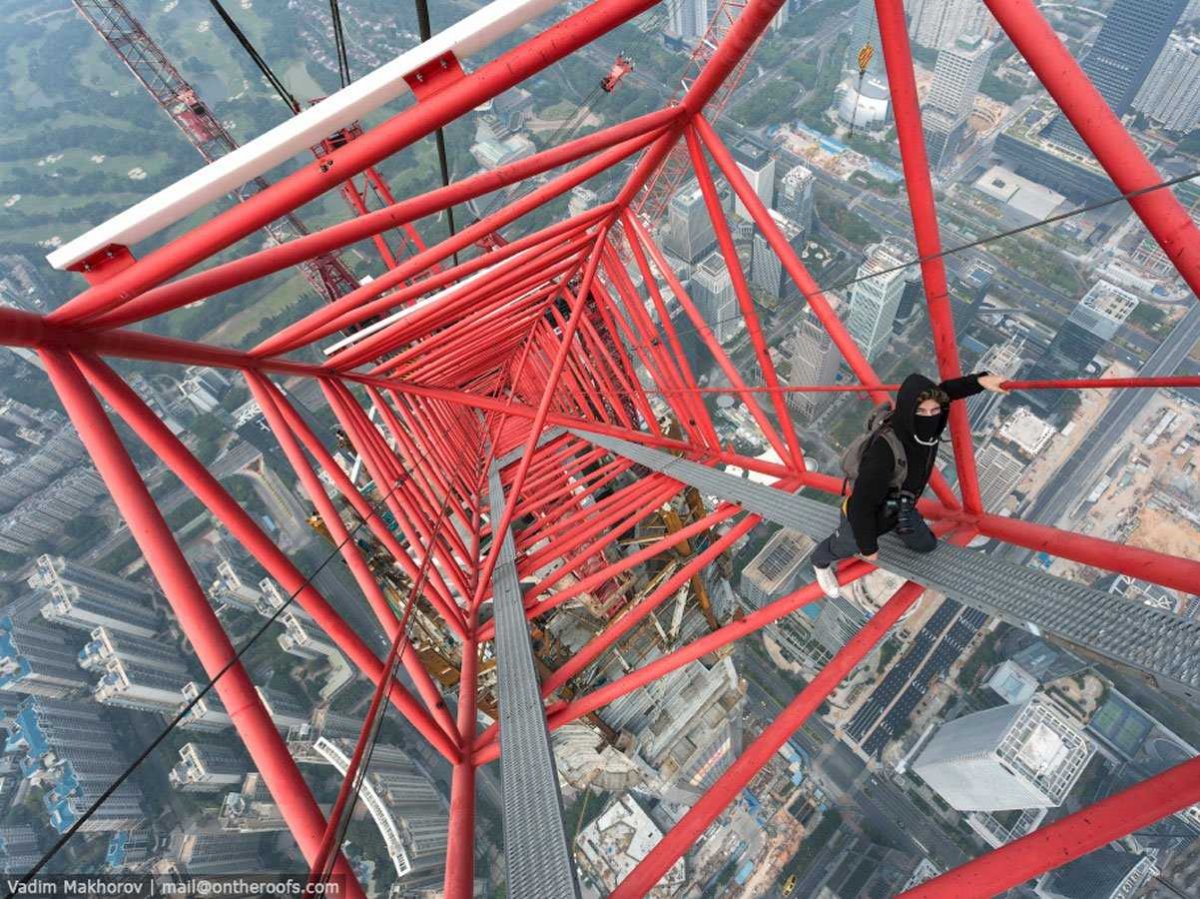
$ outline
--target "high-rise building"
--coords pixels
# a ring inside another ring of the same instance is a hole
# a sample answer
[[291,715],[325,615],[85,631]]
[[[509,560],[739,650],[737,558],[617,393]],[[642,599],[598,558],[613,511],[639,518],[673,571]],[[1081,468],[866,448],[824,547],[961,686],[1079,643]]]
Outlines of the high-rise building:
[[985,509],[994,510],[1011,492],[1020,479],[1026,466],[1015,456],[993,443],[989,443],[978,452],[977,467],[981,500]]
[[175,861],[190,874],[234,874],[261,870],[262,837],[237,833],[181,831],[173,835],[167,857]]
[[856,605],[844,596],[823,600],[813,629],[813,637],[831,656],[839,651],[866,623],[868,616]]
[[693,39],[703,35],[707,29],[709,22],[708,0],[680,0],[680,2],[672,4],[669,13],[669,18],[666,28],[667,32],[673,36],[684,40]]
[[992,42],[975,35],[960,34],[953,42],[939,52],[930,91],[922,111],[922,118],[930,162],[935,170],[942,169],[954,159],[965,140],[969,129],[969,118],[974,107],[975,99],[995,46]]
[[225,730],[232,726],[232,718],[227,714],[214,689],[200,696],[202,687],[194,681],[190,681],[182,686],[180,693],[182,698],[178,706],[178,710],[193,702],[187,714],[178,726],[185,729],[211,733]]
[[175,789],[190,792],[216,792],[226,788],[241,784],[251,766],[244,753],[234,747],[206,742],[188,742],[179,749],[180,760],[169,772],[169,781]]
[[797,164],[781,178],[778,204],[779,210],[797,224],[806,234],[811,231],[814,203],[815,174],[807,166]]
[[166,671],[186,674],[187,668],[178,647],[168,642],[145,639],[100,626],[91,632],[91,638],[78,653],[78,665],[88,671],[103,671],[112,658],[156,668]]
[[962,118],[970,115],[981,82],[995,47],[994,43],[977,35],[960,33],[955,40],[939,52],[929,93],[925,101],[927,106],[936,108],[956,118]]
[[[757,226],[754,231],[749,280],[775,298],[779,299],[792,292],[794,283],[785,271],[781,260]],[[774,209],[768,208],[771,217],[798,257],[804,248],[804,232],[798,225]]]
[[310,709],[305,703],[293,696],[275,689],[256,686],[255,689],[268,713],[277,726],[283,731],[308,723]]
[[[1020,370],[1023,360],[1024,341],[1020,338],[1013,338],[1005,342],[992,346],[981,356],[975,368],[978,371],[985,371],[1009,379],[1014,379]],[[1004,398],[1003,394],[988,391],[969,398],[967,407],[970,426],[973,433],[979,434],[991,431],[999,407]]]
[[1110,844],[1080,857],[1046,874],[1038,883],[1037,895],[1046,899],[1124,899],[1138,895],[1141,889],[1160,872],[1150,855],[1126,852]]
[[786,0],[779,10],[772,19],[769,26],[771,31],[778,31],[782,29],[789,19],[790,11],[790,0]]
[[869,361],[875,361],[885,346],[890,342],[893,325],[905,283],[905,270],[887,271],[907,263],[908,255],[898,241],[871,245],[867,251],[867,260],[857,269],[857,278],[864,279],[854,285],[851,296],[848,326],[850,333]]
[[[41,803],[47,814],[47,823],[60,834],[72,827],[83,813],[123,774],[126,766],[124,742],[93,702],[29,696],[5,723],[8,732],[7,751],[21,753],[20,769],[27,782],[46,789]],[[80,828],[84,832],[108,832],[136,827],[145,815],[142,792],[133,782],[127,781],[115,790]]]
[[784,528],[776,532],[763,548],[740,573],[739,588],[741,595],[751,608],[760,608],[798,588],[802,582],[804,571],[803,563],[815,544],[811,538],[802,533]]
[[155,607],[152,590],[58,556],[43,555],[38,558],[35,573],[26,581],[31,588],[47,590],[51,599],[41,609],[43,617],[52,622],[90,632],[99,626],[141,637],[153,637],[161,627],[161,617]]
[[32,828],[26,824],[0,825],[0,874],[9,875],[23,875],[39,861],[41,857],[36,836]]
[[[582,870],[607,893],[615,889],[661,839],[663,832],[630,793],[618,798],[580,832],[576,845],[576,856]],[[646,893],[646,899],[668,899],[679,894],[687,883],[687,871],[682,858],[677,860],[652,889]]]
[[[739,168],[749,182],[755,193],[765,206],[772,207],[774,202],[775,172],[776,168],[775,159],[766,148],[750,140],[740,140],[731,147],[731,153]],[[743,203],[740,197],[736,197],[734,207],[737,214],[746,220],[750,220],[749,210]]]
[[993,811],[1061,806],[1095,751],[1076,723],[1040,695],[1021,705],[1007,705],[967,715],[943,725],[914,762],[912,768],[953,807],[961,811]]
[[223,830],[245,833],[275,832],[288,829],[282,815],[258,773],[253,771],[243,778],[240,790],[227,793],[222,803],[219,816]]
[[923,47],[940,50],[952,46],[960,35],[969,34],[987,37],[996,29],[996,23],[985,5],[975,0],[917,0],[911,5],[910,34],[913,42]]
[[[785,346],[788,352],[788,372],[786,380],[789,385],[800,386],[830,386],[836,382],[842,359],[841,355],[829,334],[809,308],[798,319],[792,339]],[[787,394],[787,404],[790,409],[808,417],[814,416],[830,402],[833,394],[825,393],[792,392]]]
[[12,617],[0,618],[0,690],[60,698],[85,687],[87,681],[76,660],[76,651],[67,634],[60,630],[33,623],[14,624]]
[[1030,380],[1084,377],[1087,368],[1110,343],[1140,302],[1135,295],[1105,280],[1100,280],[1090,288],[1056,333],[1044,354],[1030,368]]
[[282,614],[278,620],[285,630],[276,637],[280,647],[290,654],[311,660],[326,658],[341,657],[340,653],[329,640],[325,639],[317,628],[289,611]]
[[691,284],[691,299],[719,342],[724,343],[742,326],[742,320],[731,278],[722,255],[718,252],[713,252],[703,259],[695,270]]
[[248,566],[228,558],[221,558],[216,567],[216,578],[210,588],[208,595],[210,602],[216,606],[229,606],[245,612],[255,612],[261,597],[261,592],[258,586],[261,580],[259,573]]
[[1200,38],[1192,36],[1187,38],[1173,37],[1161,54],[1133,102],[1134,107],[1167,130],[1185,132],[1190,131],[1200,124]]
[[178,708],[180,691],[189,678],[189,673],[185,665],[177,662],[174,666],[161,663],[146,664],[114,657],[104,662],[103,671],[93,689],[93,697],[100,703],[143,711],[171,714]]
[[716,246],[716,238],[714,228],[699,185],[693,180],[687,184],[672,197],[668,207],[668,216],[663,241],[664,248],[689,264],[697,262]]
[[[1113,112],[1119,117],[1126,114],[1166,44],[1168,38],[1187,4],[1187,0],[1158,0],[1152,4],[1141,0],[1115,0],[1093,44],[1081,64],[1083,71],[1099,91]],[[1064,115],[1059,114],[1050,126],[1047,135],[1052,141],[1069,147],[1084,148],[1082,140]]]
[[112,833],[105,853],[105,866],[109,872],[118,873],[135,870],[140,864],[148,860],[154,847],[154,838],[152,832],[146,827],[133,830],[125,830]]

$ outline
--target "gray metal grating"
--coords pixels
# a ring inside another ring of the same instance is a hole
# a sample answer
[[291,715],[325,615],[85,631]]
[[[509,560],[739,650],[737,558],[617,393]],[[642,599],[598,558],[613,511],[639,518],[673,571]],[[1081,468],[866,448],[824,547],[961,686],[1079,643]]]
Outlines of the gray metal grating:
[[[1152,674],[1193,689],[1200,688],[1200,623],[1056,577],[1042,571],[944,543],[933,553],[925,555],[910,551],[897,537],[889,535],[880,540],[880,567],[1020,626],[1031,623],[1046,632]],[[833,530],[839,517],[837,509],[624,440],[572,429],[577,436],[769,520],[821,540]]]
[[[505,533],[492,579],[499,700],[499,717],[504,815],[503,820],[508,895],[520,899],[578,899],[579,892],[562,815],[562,800],[534,663],[524,604],[515,564],[515,546],[510,529]],[[503,463],[498,461],[489,472],[490,521],[500,523],[506,503],[499,473]]]

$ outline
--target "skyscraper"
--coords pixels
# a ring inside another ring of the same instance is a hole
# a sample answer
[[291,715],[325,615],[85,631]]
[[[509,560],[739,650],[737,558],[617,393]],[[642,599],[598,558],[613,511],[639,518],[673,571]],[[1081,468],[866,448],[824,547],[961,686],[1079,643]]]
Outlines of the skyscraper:
[[1133,106],[1166,129],[1173,131],[1189,131],[1200,124],[1200,39],[1194,36],[1185,39],[1173,36],[1158,59],[1133,102]]
[[[749,140],[741,140],[731,147],[732,154],[739,168],[753,187],[755,193],[765,206],[771,208],[774,202],[775,160],[767,149],[756,143]],[[735,200],[735,212],[744,219],[750,220],[749,211],[738,196]]]
[[930,91],[922,111],[922,118],[930,162],[935,170],[941,169],[954,159],[966,138],[969,118],[974,107],[975,98],[991,57],[995,44],[976,35],[960,35],[953,42],[939,52]]
[[910,34],[914,43],[924,47],[939,50],[952,46],[960,35],[969,34],[988,37],[997,26],[986,6],[976,0],[918,0],[911,7]]
[[693,180],[680,189],[671,199],[668,209],[668,217],[663,242],[665,248],[686,262],[694,263],[711,251],[716,244],[715,232],[698,183]]
[[[772,248],[760,229],[756,227],[754,231],[749,280],[778,300],[792,291],[794,283],[784,269],[782,261]],[[804,232],[797,224],[770,207],[768,210],[773,220],[789,244],[799,257],[804,247]]]
[[[787,346],[789,368],[786,380],[789,385],[802,386],[827,386],[835,384],[842,359],[841,355],[829,334],[810,309],[806,309],[797,322],[791,341]],[[833,395],[828,393],[793,392],[786,395],[788,408],[806,416],[812,417],[829,402]]]
[[241,784],[250,767],[250,763],[243,752],[233,747],[209,742],[188,742],[179,749],[180,760],[169,772],[169,783],[176,789],[189,792],[215,792]]
[[787,172],[781,180],[778,207],[781,212],[792,220],[806,233],[811,232],[814,203],[814,193],[815,177],[812,171],[804,165],[796,165]]
[[1007,497],[1011,494],[1013,488],[1020,479],[1026,466],[1017,458],[994,443],[989,443],[978,452],[977,467],[981,500],[985,509],[993,510]]
[[1030,368],[1030,380],[1082,377],[1097,355],[1113,340],[1120,328],[1140,302],[1134,294],[1101,279],[1090,288],[1057,332],[1043,355]]
[[115,658],[110,658],[105,662],[103,671],[92,692],[97,702],[143,711],[171,714],[179,705],[178,699],[183,685],[188,682],[189,675],[186,667],[180,663],[170,666],[162,663],[148,664]]
[[[1024,343],[1022,338],[1013,338],[1005,342],[992,346],[981,356],[975,368],[978,371],[986,371],[1008,379],[1014,379],[1021,368]],[[979,394],[968,399],[968,416],[972,432],[977,434],[990,431],[996,414],[1005,395],[989,391]]]
[[798,588],[804,573],[803,563],[815,544],[811,538],[800,532],[784,528],[776,532],[763,548],[742,571],[739,578],[739,591],[751,608],[760,608]]
[[[122,741],[96,705],[90,701],[62,700],[29,695],[6,725],[8,732],[7,751],[22,753],[20,769],[26,780],[45,789],[42,801],[49,825],[60,833],[70,829],[82,814],[124,771],[126,764]],[[113,831],[135,827],[144,817],[143,796],[136,784],[127,780],[111,794],[81,828],[84,832]]]
[[97,625],[141,637],[153,637],[161,626],[161,618],[155,607],[152,590],[58,556],[43,555],[38,558],[35,573],[26,581],[31,588],[47,590],[51,598],[41,609],[43,617],[53,622],[91,632]]
[[692,277],[691,298],[718,341],[722,343],[731,337],[741,325],[742,319],[739,311],[731,277],[720,252],[713,252],[701,261]]
[[[1116,0],[1087,55],[1081,63],[1083,70],[1118,117],[1126,114],[1154,65],[1187,4],[1187,0],[1158,0],[1150,4],[1141,0]],[[1085,149],[1082,140],[1064,115],[1059,114],[1046,133],[1051,140],[1069,147]]]
[[0,874],[9,875],[23,875],[38,862],[41,856],[35,833],[28,824],[0,825]]
[[61,698],[86,686],[86,680],[76,661],[76,651],[64,631],[32,623],[15,624],[11,617],[0,618],[0,689],[22,693]]
[[909,257],[897,240],[873,245],[867,249],[867,259],[857,270],[857,278],[865,278],[854,285],[851,296],[848,326],[850,333],[869,361],[875,361],[885,346],[890,342],[892,327],[904,288],[905,270],[885,272],[906,262]]
[[240,790],[227,793],[222,803],[220,814],[222,829],[242,833],[256,833],[281,831],[287,829],[281,813],[257,772],[251,772],[243,778]]
[[961,811],[988,811],[1056,807],[1062,804],[1096,750],[1074,722],[1040,694],[1022,705],[1008,705],[970,714],[943,725],[914,762],[913,769],[953,807]]
[[709,24],[708,0],[682,0],[671,5],[669,18],[666,30],[669,34],[682,39],[693,39],[704,34]]
[[252,872],[261,869],[260,853],[262,847],[261,836],[236,833],[210,832],[199,832],[191,830],[174,834],[168,855],[190,874],[231,874]]

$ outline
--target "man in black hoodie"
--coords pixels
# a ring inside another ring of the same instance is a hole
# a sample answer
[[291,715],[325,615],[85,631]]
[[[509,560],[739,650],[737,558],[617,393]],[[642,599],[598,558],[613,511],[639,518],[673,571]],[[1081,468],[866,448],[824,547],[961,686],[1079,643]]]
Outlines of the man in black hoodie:
[[839,595],[835,561],[857,556],[871,563],[878,559],[877,537],[894,529],[909,548],[922,553],[934,550],[938,542],[916,509],[916,502],[923,492],[934,469],[941,436],[949,418],[949,403],[987,390],[1004,393],[1001,377],[984,372],[936,383],[919,374],[910,374],[899,387],[889,425],[904,450],[904,478],[899,488],[892,484],[901,470],[888,440],[877,436],[865,447],[850,496],[843,503],[839,529],[817,546],[813,556],[814,574],[828,597],[833,598]]

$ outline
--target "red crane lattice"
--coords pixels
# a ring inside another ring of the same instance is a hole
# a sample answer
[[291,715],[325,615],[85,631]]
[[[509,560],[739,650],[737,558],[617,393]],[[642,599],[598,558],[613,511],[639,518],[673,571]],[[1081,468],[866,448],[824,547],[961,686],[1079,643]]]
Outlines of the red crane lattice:
[[[500,756],[496,727],[477,733],[475,709],[480,646],[496,636],[479,612],[490,598],[503,535],[514,528],[517,574],[542,577],[526,594],[526,617],[531,620],[688,538],[709,532],[709,544],[542,682],[548,727],[554,730],[820,596],[814,584],[632,671],[620,680],[558,702],[552,696],[758,521],[731,503],[615,562],[604,555],[620,535],[681,491],[682,484],[655,472],[628,483],[634,465],[569,436],[538,445],[547,426],[562,426],[671,451],[706,465],[733,464],[779,478],[777,489],[840,489],[836,479],[808,471],[714,185],[711,164],[728,180],[867,393],[881,401],[887,392],[709,123],[703,109],[737,70],[784,0],[748,1],[676,105],[304,236],[189,274],[190,270],[250,233],[329,190],[655,5],[654,0],[598,0],[468,74],[444,54],[413,74],[419,102],[144,257],[91,273],[90,286],[47,317],[0,308],[0,343],[36,349],[66,409],[308,862],[317,870],[329,860],[361,896],[327,823],[100,402],[105,401],[378,687],[379,693],[454,767],[445,895],[462,899],[473,890],[474,770]],[[107,363],[105,356],[227,368],[242,375],[393,647],[393,658],[383,662]],[[323,254],[562,166],[566,168],[531,193],[300,319],[247,352],[161,337],[127,327]],[[1200,800],[1200,760],[1192,760],[912,890],[911,897],[991,896]],[[700,182],[765,384],[746,385],[631,205],[677,147]],[[1180,589],[1200,584],[1200,563],[993,515],[981,506],[968,424],[959,408],[950,420],[962,498],[939,479],[927,511],[955,544],[980,534]],[[902,586],[627,877],[613,896],[644,896],[924,590],[911,581]],[[944,378],[961,373],[901,0],[875,0],[939,370]],[[988,0],[986,4],[1124,194],[1145,191],[1160,179],[1030,0]],[[404,653],[405,629],[336,508],[338,494],[385,548],[462,648],[457,720],[413,651]],[[737,454],[719,441],[671,321],[670,304],[681,306],[782,461],[772,465]],[[638,153],[633,172],[615,199],[451,267],[453,254]],[[1129,202],[1194,292],[1200,289],[1200,233],[1168,190],[1150,190]],[[313,378],[375,485],[375,495],[360,491],[275,382],[280,377]],[[485,496],[490,463],[515,448],[524,451],[502,474],[507,503],[500,521],[486,514]],[[375,319],[316,365],[292,361],[288,354]],[[663,433],[648,392],[659,394],[681,429],[678,439]],[[412,693],[389,673],[398,655],[416,686]],[[617,249],[640,271],[647,296],[637,293]],[[860,560],[841,569],[844,581],[861,577],[872,568]],[[396,530],[384,525],[372,502],[390,511]]]

